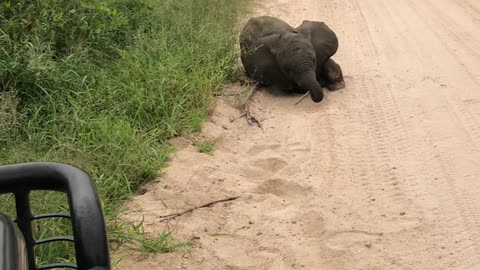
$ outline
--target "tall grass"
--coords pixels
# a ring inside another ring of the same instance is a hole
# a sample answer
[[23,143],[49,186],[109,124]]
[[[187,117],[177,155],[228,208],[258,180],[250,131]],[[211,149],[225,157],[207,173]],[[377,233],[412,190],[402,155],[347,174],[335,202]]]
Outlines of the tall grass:
[[[124,242],[116,222],[122,201],[130,197],[143,184],[154,177],[163,166],[172,150],[164,143],[169,138],[200,129],[202,122],[207,116],[207,109],[214,91],[220,88],[235,61],[235,23],[238,16],[246,10],[251,0],[60,0],[14,1],[2,0],[0,7],[0,164],[36,161],[58,161],[77,165],[88,171],[95,178],[98,191],[105,205],[105,212],[112,240]],[[50,212],[65,209],[65,197],[52,193],[33,196],[35,212]],[[69,260],[65,244],[38,251],[43,260]],[[42,235],[42,227],[53,228],[55,233],[65,233],[68,226],[56,223],[38,225],[38,235]],[[2,200],[0,204],[2,211],[10,211],[8,200]]]

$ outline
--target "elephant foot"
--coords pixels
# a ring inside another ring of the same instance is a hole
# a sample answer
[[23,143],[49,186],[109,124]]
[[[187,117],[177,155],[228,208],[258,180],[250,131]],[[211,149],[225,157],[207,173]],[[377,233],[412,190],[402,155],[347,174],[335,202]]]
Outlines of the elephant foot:
[[341,67],[334,60],[330,58],[324,63],[322,72],[320,77],[322,77],[326,81],[327,89],[331,91],[337,90],[345,88],[345,82],[343,77],[343,73]]
[[345,81],[341,81],[341,82],[334,83],[327,85],[327,89],[331,91],[333,91],[345,88],[346,84],[345,86]]

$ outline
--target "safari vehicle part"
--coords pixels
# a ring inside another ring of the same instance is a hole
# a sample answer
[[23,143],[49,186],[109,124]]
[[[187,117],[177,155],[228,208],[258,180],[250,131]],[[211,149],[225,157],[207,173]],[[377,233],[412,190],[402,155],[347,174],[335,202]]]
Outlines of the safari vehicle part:
[[[101,204],[92,179],[87,173],[76,167],[64,164],[36,162],[3,166],[0,166],[0,194],[12,193],[15,198],[16,216],[14,220],[0,213],[0,270],[36,270],[66,268],[88,270],[107,270],[111,269],[107,236]],[[36,190],[45,190],[62,192],[67,195],[70,213],[51,213],[33,216],[30,209],[30,202],[29,198],[30,192]],[[36,266],[34,247],[56,241],[68,241],[74,243],[76,259],[76,264],[60,263]],[[32,221],[48,218],[65,218],[71,220],[73,236],[61,236],[43,239],[34,239],[32,231]]]

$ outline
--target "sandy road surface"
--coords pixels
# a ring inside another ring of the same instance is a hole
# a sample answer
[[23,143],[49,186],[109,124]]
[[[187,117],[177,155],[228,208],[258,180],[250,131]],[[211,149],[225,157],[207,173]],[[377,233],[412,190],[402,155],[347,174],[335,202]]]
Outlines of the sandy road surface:
[[[161,232],[165,227],[159,216],[214,200],[237,195],[242,197],[234,201],[197,210],[168,223],[178,237],[192,242],[194,246],[188,254],[168,254],[140,261],[125,259],[119,269],[437,269],[480,269],[480,1],[470,0],[270,0],[256,6],[256,14],[267,14],[279,17],[296,26],[304,19],[326,21],[339,36],[340,48],[335,58],[345,70],[347,88],[328,93],[324,102],[316,105],[307,99],[295,107],[296,96],[286,97],[262,90],[254,99],[254,114],[263,124],[263,130],[248,126],[243,119],[232,121],[240,114],[220,99],[210,122],[206,124],[204,135],[219,139],[214,156],[199,153],[187,142],[174,158],[162,182],[151,185],[145,194],[134,199],[129,217],[138,219],[144,214],[147,232]],[[162,199],[170,208],[163,208]]]

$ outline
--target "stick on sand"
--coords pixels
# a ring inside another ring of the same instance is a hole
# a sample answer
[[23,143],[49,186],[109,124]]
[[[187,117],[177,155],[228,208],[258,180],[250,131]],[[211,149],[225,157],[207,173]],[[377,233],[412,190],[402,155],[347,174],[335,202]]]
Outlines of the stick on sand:
[[299,98],[295,104],[296,105],[300,103],[306,96],[310,94],[310,91],[306,91],[308,92],[306,93],[301,97]]
[[191,212],[198,209],[210,207],[214,205],[219,203],[232,201],[237,199],[241,197],[239,196],[234,196],[236,197],[231,197],[206,203],[202,205],[187,209],[187,210],[177,213],[161,216],[159,217],[162,219],[158,220],[161,222],[177,218],[178,217]]

